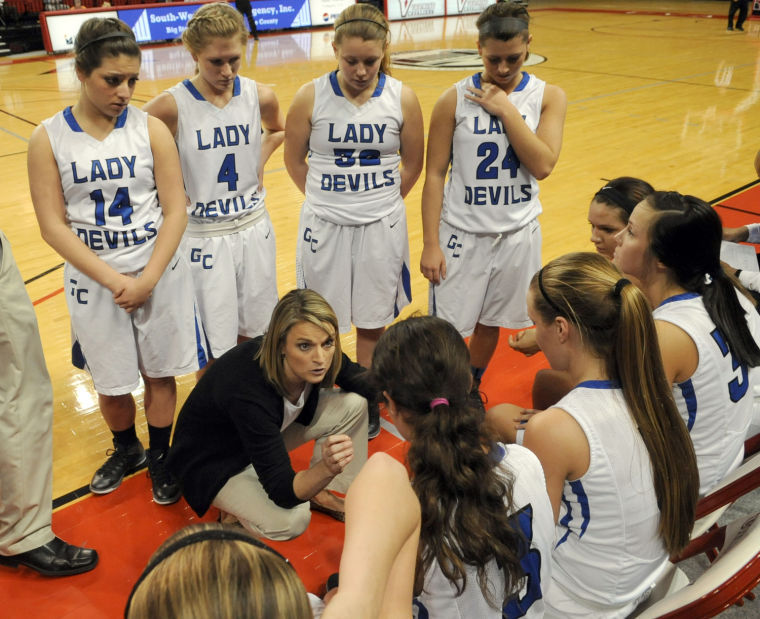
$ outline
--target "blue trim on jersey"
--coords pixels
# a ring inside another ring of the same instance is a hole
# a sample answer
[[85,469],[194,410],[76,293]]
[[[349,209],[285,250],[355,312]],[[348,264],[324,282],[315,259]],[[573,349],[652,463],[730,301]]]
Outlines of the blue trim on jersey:
[[203,96],[191,82],[189,79],[185,79],[182,83],[185,87],[196,100],[202,101],[206,101]]
[[[195,318],[194,317],[195,326],[196,342],[197,356],[199,365],[199,369],[203,369],[207,365],[208,361],[207,354],[202,341],[199,323],[197,304],[194,308]],[[208,347],[208,341],[206,337],[206,344]],[[210,350],[209,346],[208,350]]]
[[72,365],[76,367],[81,370],[86,370],[87,368],[86,360],[82,351],[81,346],[78,340],[75,340],[72,345],[71,356]]
[[579,539],[583,537],[590,521],[590,509],[587,496],[580,480],[569,482],[569,483],[577,497],[581,508],[581,515],[583,519],[581,525],[581,531],[579,537]]
[[[345,98],[345,96],[340,87],[337,75],[338,71],[337,69],[329,74],[329,81],[334,94],[337,96]],[[378,82],[376,87],[371,96],[372,97],[378,97],[382,94],[386,80],[386,75],[381,72],[378,75]]]
[[[590,508],[587,495],[580,480],[576,480],[568,482],[572,491],[576,496],[581,512],[581,518],[580,531],[578,538],[582,538],[585,533],[590,522]],[[559,524],[567,528],[567,530],[561,539],[555,546],[555,550],[568,538],[571,532],[569,525],[574,518],[570,502],[563,493],[562,500],[565,504],[567,511],[565,515],[561,520]]]
[[[519,83],[512,92],[518,92],[524,90],[528,83],[530,79],[530,75],[526,72],[522,72],[522,77]],[[473,75],[472,78],[473,84],[475,88],[482,89],[482,73],[480,72]]]
[[127,106],[119,116],[116,121],[114,128],[117,129],[123,128],[126,123],[129,109]]
[[691,378],[678,385],[685,402],[688,414],[687,429],[690,432],[695,422],[697,411],[697,398],[695,393],[693,384]]
[[512,92],[518,92],[524,90],[528,83],[530,78],[529,74],[526,72],[522,72],[522,77],[520,82],[515,88]]
[[83,130],[78,124],[73,114],[71,106],[67,106],[63,111],[63,115],[66,122],[69,126],[72,131],[79,132],[83,132]]
[[382,93],[385,85],[386,79],[386,75],[381,72],[378,76],[378,82],[376,87],[371,97],[379,97]]
[[695,292],[686,292],[681,294],[675,295],[666,299],[660,303],[661,304],[657,307],[661,307],[669,303],[684,300],[692,299],[701,296]]
[[587,380],[589,381],[584,381],[576,385],[576,388],[603,389],[619,389],[621,385],[620,385],[619,381],[609,380]]
[[489,455],[492,460],[497,464],[503,460],[506,455],[506,450],[502,444],[498,443],[493,443],[490,450]]
[[[185,87],[196,100],[203,101],[207,101],[205,98],[192,83],[189,79],[185,79],[181,82]],[[233,83],[233,89],[232,96],[239,96],[241,92],[241,84],[239,76],[236,76]]]
[[335,95],[337,96],[344,97],[344,96],[340,88],[339,83],[337,77],[337,69],[329,74],[329,81]]

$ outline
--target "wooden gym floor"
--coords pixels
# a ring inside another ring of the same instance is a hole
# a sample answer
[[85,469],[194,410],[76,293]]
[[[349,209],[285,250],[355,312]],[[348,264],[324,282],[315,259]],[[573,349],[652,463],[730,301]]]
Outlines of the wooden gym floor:
[[[530,6],[533,18],[531,51],[547,59],[528,70],[565,89],[569,102],[562,155],[553,174],[541,183],[543,250],[545,260],[572,250],[590,250],[586,209],[591,197],[606,179],[625,174],[642,177],[659,189],[674,189],[712,201],[756,180],[752,161],[760,145],[760,115],[756,106],[760,89],[760,20],[747,22],[744,33],[726,33],[727,2],[534,0]],[[40,238],[29,195],[26,168],[27,143],[34,126],[78,98],[71,57],[36,57],[0,61],[0,227],[7,235],[37,311],[44,348],[55,392],[54,459],[54,498],[86,486],[111,443],[88,376],[70,366],[68,317],[62,292],[62,261]],[[335,67],[330,29],[263,36],[258,44],[250,40],[241,73],[273,87],[286,111],[299,85]],[[280,149],[266,167],[267,204],[277,233],[279,290],[282,294],[295,286],[294,254],[297,220],[302,197],[286,174]],[[475,49],[474,16],[421,20],[392,24],[392,52],[448,48]],[[192,60],[179,44],[145,49],[141,76],[133,101],[138,107],[161,91],[193,72]],[[434,102],[447,87],[476,69],[446,71],[394,68],[393,73],[417,92],[427,124]],[[422,235],[419,210],[424,175],[407,198],[414,302],[404,313],[427,310],[427,286],[418,269]],[[195,383],[189,375],[180,379],[180,403]],[[354,353],[354,336],[343,337],[347,352]],[[138,412],[139,432],[146,439],[143,415]]]

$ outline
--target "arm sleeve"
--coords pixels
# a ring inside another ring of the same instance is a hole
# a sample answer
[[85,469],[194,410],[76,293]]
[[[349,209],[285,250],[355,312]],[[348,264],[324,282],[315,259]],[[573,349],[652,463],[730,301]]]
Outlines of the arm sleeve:
[[302,502],[294,493],[293,484],[295,474],[277,422],[279,416],[277,410],[268,410],[267,399],[254,398],[249,395],[237,398],[232,406],[230,415],[237,429],[246,453],[259,478],[262,485],[270,499],[280,507],[291,508]]
[[376,394],[371,384],[369,377],[369,371],[365,368],[357,363],[353,362],[347,355],[343,354],[341,368],[336,379],[336,384],[346,391],[357,393],[369,400],[373,400]]

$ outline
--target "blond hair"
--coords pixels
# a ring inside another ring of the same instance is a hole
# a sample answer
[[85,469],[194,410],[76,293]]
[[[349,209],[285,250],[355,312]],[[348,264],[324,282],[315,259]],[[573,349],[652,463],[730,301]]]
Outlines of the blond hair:
[[268,619],[272,617],[286,617],[294,619],[312,619],[311,608],[303,585],[295,571],[282,556],[242,530],[215,523],[191,525],[177,532],[158,548],[135,586],[125,609],[125,618],[131,619],[237,619],[244,617],[251,619]]
[[274,310],[257,357],[261,368],[265,376],[281,395],[287,394],[283,356],[286,337],[290,329],[299,322],[307,322],[318,326],[334,339],[334,353],[331,364],[321,384],[324,387],[332,387],[342,364],[342,353],[340,343],[338,321],[334,311],[324,298],[313,290],[305,289],[297,289],[289,292],[280,300]]
[[201,6],[188,22],[185,30],[182,34],[182,42],[189,51],[194,54],[199,54],[213,38],[225,39],[238,37],[242,46],[246,44],[248,36],[241,14],[229,4],[221,2],[216,2]]
[[383,13],[373,6],[365,3],[358,3],[349,6],[340,13],[334,24],[335,31],[334,44],[338,47],[345,38],[358,37],[365,41],[381,41],[383,45],[383,57],[380,64],[380,72],[391,75],[389,49],[390,35],[388,22]]
[[670,385],[666,379],[651,310],[642,291],[625,279],[609,260],[597,253],[571,253],[551,261],[533,279],[531,285],[535,309],[545,322],[562,315],[576,327],[587,350],[605,362],[608,379],[619,380],[628,410],[649,453],[660,514],[658,533],[670,554],[678,553],[688,543],[696,512],[699,478],[693,444],[673,399]]

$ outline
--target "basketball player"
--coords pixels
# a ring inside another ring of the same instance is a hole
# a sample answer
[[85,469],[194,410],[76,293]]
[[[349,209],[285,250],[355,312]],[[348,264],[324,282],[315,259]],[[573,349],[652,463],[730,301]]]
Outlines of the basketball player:
[[700,473],[700,494],[704,495],[741,463],[744,455],[744,442],[752,419],[754,389],[757,383],[757,368],[760,364],[760,349],[757,344],[760,327],[760,318],[747,298],[739,293],[720,265],[719,256],[722,231],[720,217],[708,204],[697,198],[673,192],[656,192],[635,207],[627,228],[620,233],[614,261],[623,272],[636,277],[653,308],[666,375],[673,386],[673,395],[693,441]]
[[518,328],[529,326],[524,297],[531,277],[541,264],[541,235],[536,217],[541,213],[537,181],[549,176],[559,157],[566,107],[564,91],[520,70],[529,54],[529,12],[518,2],[500,2],[487,7],[478,18],[478,50],[483,60],[484,70],[457,83],[443,94],[434,107],[429,134],[426,173],[422,202],[424,245],[421,260],[421,272],[430,281],[429,312],[452,322],[463,336],[469,336],[472,368],[476,388],[498,343],[499,327]]
[[64,280],[74,339],[72,351],[75,364],[90,370],[103,415],[113,435],[114,450],[92,479],[89,490],[99,495],[118,488],[124,476],[144,463],[147,456],[136,434],[134,391],[143,379],[145,389],[144,399],[150,442],[147,458],[155,503],[168,504],[177,501],[181,490],[165,466],[176,401],[175,376],[197,370],[205,361],[203,337],[196,314],[190,274],[184,258],[176,251],[186,224],[185,201],[178,155],[164,124],[129,105],[140,69],[140,50],[129,27],[114,18],[91,18],[82,25],[75,42],[75,69],[82,88],[77,103],[47,120],[35,130],[29,143],[28,164],[32,199],[43,239],[65,259]]
[[552,408],[533,416],[528,422],[523,444],[534,452],[542,463],[557,526],[552,561],[552,582],[545,594],[546,618],[626,617],[646,595],[670,556],[687,545],[695,514],[699,481],[694,452],[685,426],[672,399],[657,346],[656,332],[646,297],[598,253],[568,254],[547,264],[531,281],[528,299],[528,311],[536,326],[537,338],[553,369],[568,371],[576,387]]
[[363,3],[347,7],[336,19],[333,45],[339,68],[303,86],[297,93],[286,117],[285,163],[293,181],[305,195],[300,222],[297,255],[298,286],[311,288],[323,295],[338,314],[341,333],[349,330],[352,322],[357,328],[357,362],[368,368],[377,339],[402,308],[411,301],[408,242],[404,198],[420,175],[423,159],[423,119],[417,98],[410,88],[390,76],[389,35],[388,21],[375,7]]
[[496,444],[482,423],[482,414],[469,397],[471,378],[468,349],[455,327],[438,317],[413,317],[392,325],[380,339],[373,355],[372,372],[377,386],[382,389],[391,418],[403,436],[410,442],[407,459],[413,478],[412,486],[420,501],[423,525],[420,535],[420,548],[416,584],[415,617],[499,619],[503,617],[543,617],[545,590],[550,580],[551,554],[554,539],[553,516],[542,468],[536,456],[521,446]]
[[247,37],[241,14],[228,4],[215,3],[202,6],[189,21],[181,38],[197,64],[196,74],[164,92],[144,106],[144,111],[161,119],[173,134],[177,143],[189,202],[187,207],[189,220],[183,243],[184,253],[190,264],[204,328],[213,358],[217,358],[240,342],[263,333],[277,300],[275,234],[265,204],[265,191],[262,184],[264,163],[284,139],[284,120],[277,98],[272,90],[238,74]]

